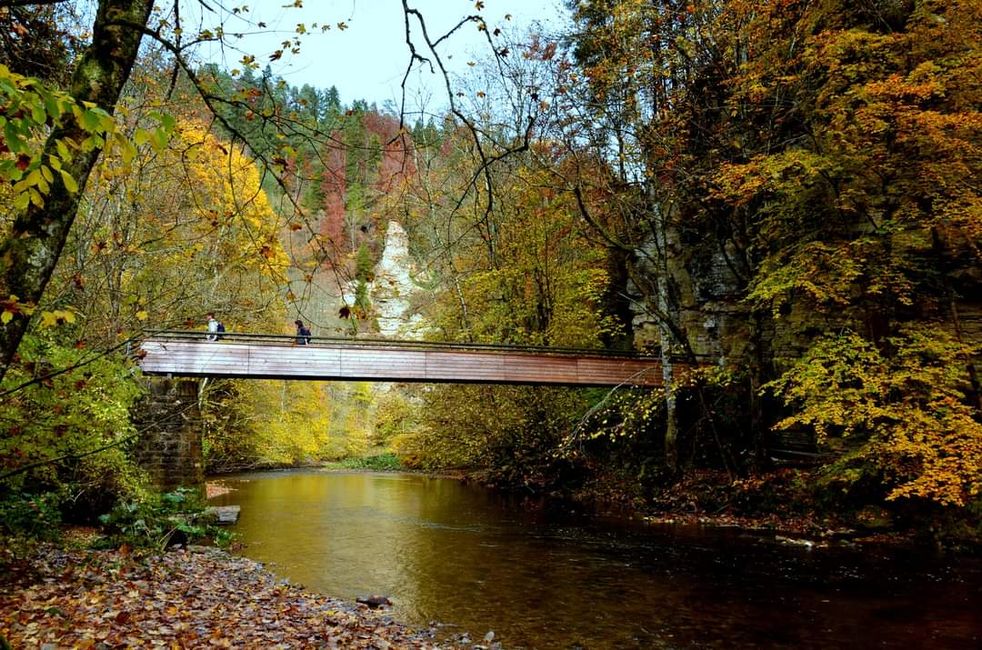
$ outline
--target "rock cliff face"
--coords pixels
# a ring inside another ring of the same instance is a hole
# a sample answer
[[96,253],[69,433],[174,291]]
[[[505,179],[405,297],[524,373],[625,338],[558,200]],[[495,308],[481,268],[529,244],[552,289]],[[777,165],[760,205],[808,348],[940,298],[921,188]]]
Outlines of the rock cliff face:
[[[420,339],[427,328],[421,316],[413,310],[413,298],[422,292],[413,280],[416,270],[408,249],[408,236],[400,224],[389,220],[382,257],[375,267],[373,280],[368,285],[368,292],[378,329],[377,334],[385,338]],[[354,305],[355,286],[351,285],[345,292],[344,300],[350,305]]]
[[[982,276],[974,251],[955,237],[946,240],[926,228],[919,232],[909,230],[883,247],[897,260],[908,260],[911,283],[919,282],[925,292],[912,304],[880,310],[876,299],[862,300],[862,286],[853,287],[855,302],[834,309],[818,307],[803,296],[793,296],[777,310],[754,309],[747,299],[749,279],[761,271],[725,242],[706,246],[704,234],[674,226],[679,218],[659,229],[635,253],[626,290],[635,309],[633,327],[637,347],[661,351],[666,386],[673,386],[679,362],[693,361],[735,371],[741,377],[740,384],[726,388],[731,395],[742,389],[746,409],[730,419],[730,439],[750,440],[759,456],[776,438],[769,426],[781,415],[770,398],[759,387],[782,374],[823,336],[849,330],[873,337],[881,327],[880,336],[897,333],[905,323],[926,324],[966,344],[978,346],[982,339]],[[683,387],[665,392],[667,423],[664,441],[666,460],[675,464],[676,436],[699,434],[700,422],[709,423],[702,402],[703,396]],[[978,372],[982,359],[975,357],[965,369],[966,398],[978,400]],[[683,399],[699,407],[683,408]],[[712,427],[709,432],[714,438],[718,431]],[[939,267],[946,273],[933,273]]]
[[419,338],[423,318],[417,313],[413,313],[411,298],[418,291],[413,279],[415,269],[412,260],[409,256],[409,239],[401,225],[394,221],[390,221],[385,234],[385,247],[382,251],[382,258],[375,266],[375,279],[372,283],[369,294],[377,312],[379,333],[384,337],[401,338]]

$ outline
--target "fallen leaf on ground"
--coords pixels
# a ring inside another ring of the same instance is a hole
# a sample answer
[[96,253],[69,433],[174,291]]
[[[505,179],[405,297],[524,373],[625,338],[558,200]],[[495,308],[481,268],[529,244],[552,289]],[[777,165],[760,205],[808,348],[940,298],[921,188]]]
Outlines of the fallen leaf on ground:
[[418,631],[393,621],[384,614],[330,597],[305,591],[278,579],[257,562],[212,548],[197,547],[160,554],[146,554],[135,551],[78,551],[41,546],[27,566],[14,571],[0,571],[7,584],[0,584],[0,634],[14,647],[122,647],[145,646],[176,648],[227,647],[300,648],[447,648],[460,646],[435,642],[433,630]]

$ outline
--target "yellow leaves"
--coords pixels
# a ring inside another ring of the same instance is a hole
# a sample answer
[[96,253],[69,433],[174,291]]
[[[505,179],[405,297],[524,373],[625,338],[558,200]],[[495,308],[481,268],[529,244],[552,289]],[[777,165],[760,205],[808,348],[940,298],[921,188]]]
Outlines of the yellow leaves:
[[959,343],[947,332],[929,325],[914,326],[888,342],[893,354],[885,355],[863,338],[853,333],[822,339],[780,379],[766,386],[797,408],[794,414],[778,423],[778,428],[813,427],[823,443],[830,437],[855,436],[863,441],[862,455],[889,481],[889,499],[920,497],[945,505],[962,506],[982,489],[982,425],[975,419],[962,391],[967,377],[966,364],[978,351]]
[[22,303],[17,295],[10,294],[6,299],[0,300],[0,324],[7,325],[16,315],[30,316],[34,313],[35,307],[32,303]]
[[728,163],[720,165],[719,170],[713,179],[715,187],[711,193],[714,197],[737,206],[745,205],[767,193],[792,196],[817,183],[823,182],[823,178],[833,166],[833,161],[823,155],[801,149],[788,149],[777,154],[766,156],[756,156],[746,164]]
[[865,265],[853,242],[830,244],[822,242],[809,242],[795,248],[788,254],[775,255],[764,260],[760,272],[753,282],[747,299],[762,306],[769,305],[775,318],[780,318],[781,307],[791,300],[792,295],[807,298],[810,306],[827,309],[846,306],[850,303],[855,285],[864,275]]
[[73,194],[79,192],[79,187],[77,183],[74,178],[68,172],[63,170],[59,170],[63,183],[67,191]]
[[76,320],[76,313],[68,308],[67,310],[41,311],[40,316],[40,326],[43,328],[51,328],[63,324],[73,324]]
[[805,50],[803,58],[807,66],[820,70],[828,80],[825,92],[842,90],[855,83],[883,76],[883,70],[888,67],[890,60],[898,56],[897,48],[902,44],[902,36],[895,34],[876,34],[864,29],[855,29],[826,31],[811,39]]
[[332,401],[331,396],[338,388],[324,384],[259,380],[242,383],[239,389],[243,404],[250,404],[253,410],[249,420],[248,428],[260,457],[264,462],[295,463],[337,457],[339,451],[337,447],[348,432],[341,436],[330,435],[332,419],[337,419],[340,415],[337,411],[346,400]]
[[180,176],[189,179],[195,199],[195,216],[194,229],[216,241],[219,261],[230,266],[240,265],[269,277],[281,277],[289,262],[277,238],[278,228],[277,219],[261,187],[259,173],[251,159],[239,148],[227,146],[198,124],[190,121],[182,121],[179,126],[179,150],[169,154],[165,157],[180,170]]
[[912,463],[919,471],[918,475],[894,488],[888,496],[888,500],[913,497],[927,498],[946,506],[961,506],[982,491],[982,425],[975,421],[957,401],[949,399],[942,402],[941,408],[930,414],[923,413],[897,424],[889,439],[890,450],[901,463]]

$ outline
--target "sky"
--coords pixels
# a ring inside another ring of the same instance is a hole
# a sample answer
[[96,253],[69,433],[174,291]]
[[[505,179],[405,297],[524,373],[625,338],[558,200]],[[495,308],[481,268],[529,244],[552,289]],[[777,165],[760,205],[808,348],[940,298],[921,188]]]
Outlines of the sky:
[[[269,54],[279,47],[279,43],[293,36],[297,23],[304,23],[310,32],[304,37],[299,55],[285,54],[281,60],[269,63],[273,72],[295,86],[309,85],[323,89],[336,86],[345,105],[359,98],[382,107],[388,100],[398,106],[401,91],[399,87],[409,60],[401,0],[304,0],[302,9],[284,8],[292,0],[256,0],[250,5],[249,18],[254,24],[262,21],[268,26],[265,34],[253,34],[239,40],[241,51],[203,51],[202,56],[229,69],[240,68],[242,52],[254,53],[261,69],[269,60]],[[473,0],[408,0],[408,5],[423,13],[431,39],[444,34],[468,14],[482,13],[492,30],[497,27],[520,35],[535,23],[557,30],[569,15],[561,0],[483,0],[484,8],[478,11]],[[440,48],[446,64],[455,74],[466,74],[468,61],[479,59],[481,51],[487,52],[487,42],[474,23],[468,23]],[[417,70],[410,75],[407,85],[412,88],[407,101],[445,103],[442,81],[438,76]],[[313,23],[332,26],[326,33],[310,29]],[[225,33],[246,29],[228,22]],[[347,27],[341,31],[336,25],[343,21]]]

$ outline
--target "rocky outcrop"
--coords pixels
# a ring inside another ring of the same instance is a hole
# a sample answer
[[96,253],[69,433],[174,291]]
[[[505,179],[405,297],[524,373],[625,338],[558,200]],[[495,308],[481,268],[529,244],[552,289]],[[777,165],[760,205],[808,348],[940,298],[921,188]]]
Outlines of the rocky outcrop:
[[[371,304],[371,308],[377,327],[377,334],[385,338],[418,339],[425,333],[427,326],[422,317],[414,308],[413,299],[422,292],[414,280],[417,275],[415,265],[409,253],[407,233],[398,222],[389,220],[382,257],[374,269],[374,277],[368,284],[367,291]],[[350,306],[354,306],[357,287],[353,281],[345,290],[343,300]]]
[[370,296],[377,315],[377,321],[380,334],[385,337],[400,338],[419,338],[423,327],[422,316],[413,311],[411,298],[419,291],[413,279],[415,272],[415,266],[408,250],[408,235],[398,222],[389,221],[382,257],[376,266],[374,279],[370,287]]

